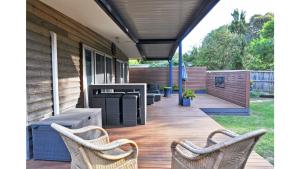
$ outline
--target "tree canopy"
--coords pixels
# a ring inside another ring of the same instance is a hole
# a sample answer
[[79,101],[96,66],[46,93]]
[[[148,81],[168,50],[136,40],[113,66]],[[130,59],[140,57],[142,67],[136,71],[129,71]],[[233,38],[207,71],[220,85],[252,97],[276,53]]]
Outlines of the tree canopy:
[[243,62],[246,69],[268,70],[273,70],[274,68],[274,20],[272,19],[264,24],[262,28],[259,32],[259,38],[257,38],[251,41],[247,48],[248,53]]
[[207,66],[207,68],[211,70],[222,69],[231,69],[235,68],[239,61],[240,48],[242,43],[240,36],[234,33],[232,33],[228,30],[228,26],[223,26],[209,33],[204,39],[201,47],[194,47],[190,53],[188,53],[192,56],[188,56],[192,61],[192,65],[201,66]]

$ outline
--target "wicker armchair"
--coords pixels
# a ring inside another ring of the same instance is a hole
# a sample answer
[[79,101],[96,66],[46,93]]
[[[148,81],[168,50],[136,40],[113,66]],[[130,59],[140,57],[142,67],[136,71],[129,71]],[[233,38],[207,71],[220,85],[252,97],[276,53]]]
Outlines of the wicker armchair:
[[[70,153],[71,157],[71,169],[127,169],[138,169],[137,164],[138,148],[135,142],[126,139],[122,139],[110,142],[107,132],[103,128],[96,126],[89,126],[79,129],[69,129],[58,124],[52,123],[51,126],[54,129],[60,134],[66,145]],[[95,139],[90,140],[86,140],[79,136],[85,133],[91,132],[96,131],[101,132],[100,136]],[[127,151],[122,149],[121,150],[121,146],[127,148]]]
[[[236,134],[226,130],[218,130],[211,133],[208,137],[206,146],[203,148],[201,148],[188,141],[174,141],[171,146],[172,154],[172,169],[235,169],[243,169],[250,154],[254,146],[260,137],[266,133],[266,130],[262,129],[240,135]],[[226,136],[230,138],[224,141],[220,142],[216,142],[213,138],[216,134],[221,134]]]

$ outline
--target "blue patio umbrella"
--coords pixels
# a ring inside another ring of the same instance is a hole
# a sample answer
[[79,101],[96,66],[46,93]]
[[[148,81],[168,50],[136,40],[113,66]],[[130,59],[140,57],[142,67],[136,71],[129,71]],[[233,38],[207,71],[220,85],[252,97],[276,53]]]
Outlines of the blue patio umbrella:
[[186,85],[185,81],[186,81],[188,77],[187,76],[187,72],[184,62],[182,65],[182,79],[184,82],[184,91],[186,89]]
[[188,77],[187,75],[187,71],[185,65],[186,64],[182,64],[182,80],[186,81]]

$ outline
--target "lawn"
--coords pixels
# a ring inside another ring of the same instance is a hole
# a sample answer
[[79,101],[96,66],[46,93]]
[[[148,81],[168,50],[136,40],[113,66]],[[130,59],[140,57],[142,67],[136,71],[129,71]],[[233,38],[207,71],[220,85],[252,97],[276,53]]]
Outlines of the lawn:
[[212,116],[216,121],[226,128],[240,134],[255,130],[257,129],[264,128],[268,130],[267,134],[262,137],[259,141],[255,148],[255,151],[266,159],[271,163],[274,164],[274,100],[262,100],[254,99],[256,100],[251,100],[250,105],[251,116]]

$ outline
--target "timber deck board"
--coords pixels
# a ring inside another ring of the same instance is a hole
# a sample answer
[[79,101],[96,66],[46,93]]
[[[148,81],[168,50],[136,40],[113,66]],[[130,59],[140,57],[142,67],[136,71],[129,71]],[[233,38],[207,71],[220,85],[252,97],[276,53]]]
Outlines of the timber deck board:
[[[139,150],[138,165],[140,169],[144,169],[161,168],[161,169],[170,168],[171,164],[171,153],[170,146],[172,141],[176,139],[187,139],[200,146],[203,146],[209,133],[217,129],[224,128],[199,109],[199,108],[204,106],[217,108],[220,107],[234,108],[239,106],[212,96],[204,94],[205,95],[199,95],[193,102],[191,107],[182,107],[178,106],[178,99],[177,95],[174,95],[170,98],[164,98],[159,102],[155,102],[154,104],[147,107],[148,110],[147,121],[146,125],[141,125],[133,127],[115,128],[106,129],[110,136],[110,140],[125,138],[133,140],[138,144]],[[34,169],[38,168],[43,169],[50,169],[54,168],[59,169],[66,169],[70,167],[70,163],[59,162],[37,161],[31,160],[27,162],[27,169]],[[247,163],[246,169],[272,169],[273,167],[270,163],[253,151]]]

